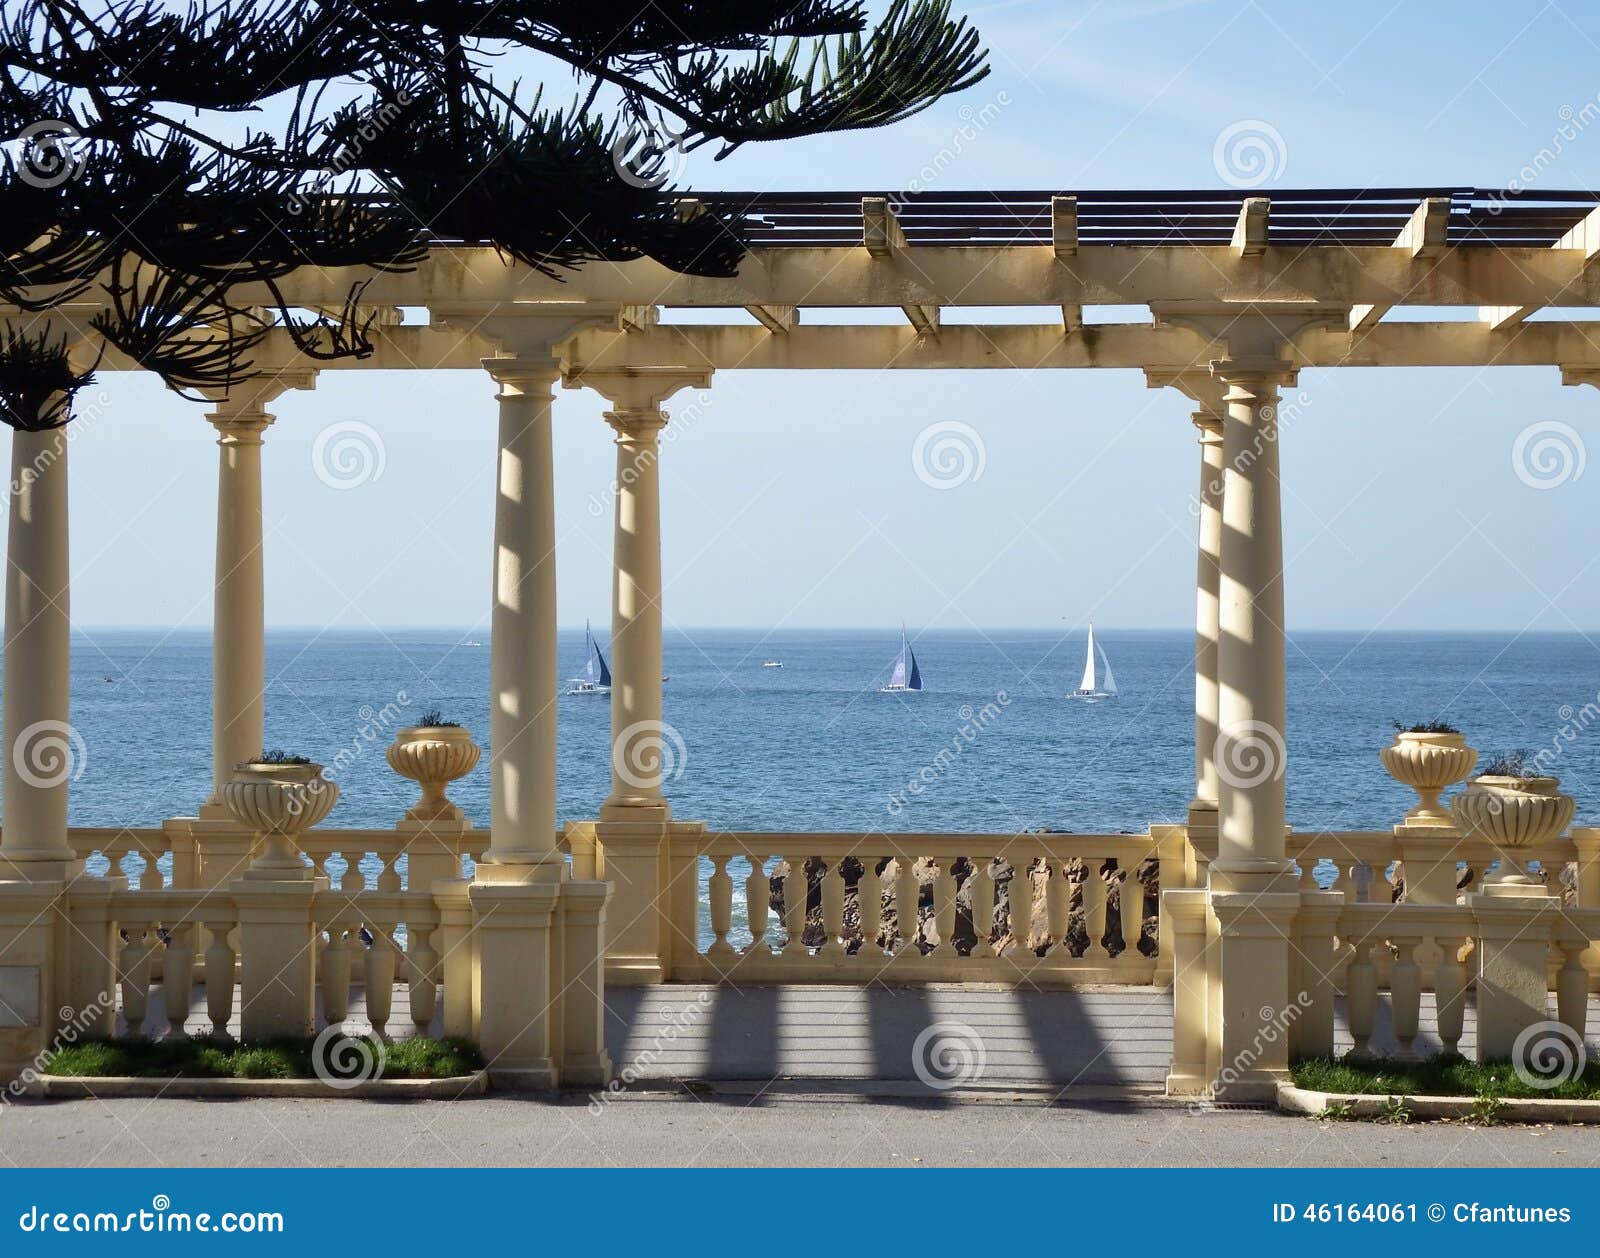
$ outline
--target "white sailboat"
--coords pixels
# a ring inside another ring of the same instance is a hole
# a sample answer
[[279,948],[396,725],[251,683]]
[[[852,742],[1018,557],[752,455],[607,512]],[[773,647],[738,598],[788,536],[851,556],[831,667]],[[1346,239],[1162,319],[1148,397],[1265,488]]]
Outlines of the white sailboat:
[[888,683],[880,688],[881,693],[920,693],[924,687],[915,655],[909,646],[904,627],[902,625],[902,643]]
[[585,672],[580,676],[573,679],[566,693],[570,695],[609,695],[611,688],[611,676],[605,660],[593,636],[589,624],[586,620],[585,635]]
[[[1117,697],[1118,691],[1115,676],[1103,647],[1097,647],[1092,621],[1089,625],[1085,667],[1079,687],[1070,697],[1091,702]],[[1097,672],[1097,662],[1100,667]]]

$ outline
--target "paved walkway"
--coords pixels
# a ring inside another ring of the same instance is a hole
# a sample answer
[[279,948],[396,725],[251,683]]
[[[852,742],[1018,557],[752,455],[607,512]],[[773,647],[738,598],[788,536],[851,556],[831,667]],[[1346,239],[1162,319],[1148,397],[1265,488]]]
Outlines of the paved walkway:
[[582,1096],[559,1102],[498,1096],[459,1101],[382,1104],[354,1101],[89,1101],[0,1106],[0,1166],[470,1166],[1152,1166],[1389,1167],[1393,1166],[1588,1167],[1600,1162],[1600,1128],[1467,1127],[1440,1123],[1398,1127],[1361,1123],[1326,1123],[1262,1112],[1190,1112],[1184,1107],[991,1101],[965,1104],[902,1099],[852,1100],[790,1093],[780,1088],[747,1095],[656,1096],[630,1093],[600,1104]]

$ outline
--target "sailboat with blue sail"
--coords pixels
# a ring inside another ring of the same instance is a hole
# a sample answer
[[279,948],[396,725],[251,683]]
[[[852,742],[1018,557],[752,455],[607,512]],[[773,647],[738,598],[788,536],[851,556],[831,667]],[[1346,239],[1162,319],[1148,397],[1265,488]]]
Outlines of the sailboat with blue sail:
[[[1091,621],[1089,625],[1085,668],[1078,688],[1070,697],[1091,702],[1114,698],[1119,694],[1115,676],[1103,647],[1097,646],[1093,626]],[[1097,671],[1097,662],[1101,667]]]
[[582,675],[574,679],[566,693],[570,695],[609,695],[612,681],[609,669],[590,628],[590,624],[586,620],[585,633],[585,669]]
[[920,670],[915,656],[909,645],[903,625],[900,653],[896,659],[889,682],[879,689],[884,693],[920,693],[924,688]]

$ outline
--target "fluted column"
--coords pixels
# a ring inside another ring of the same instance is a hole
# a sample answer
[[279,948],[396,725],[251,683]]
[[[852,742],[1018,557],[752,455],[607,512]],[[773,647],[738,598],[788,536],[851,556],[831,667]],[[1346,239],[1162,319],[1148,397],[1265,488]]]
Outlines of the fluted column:
[[1195,693],[1195,795],[1190,814],[1206,814],[1214,826],[1217,803],[1215,748],[1218,730],[1218,665],[1220,552],[1222,533],[1222,504],[1224,483],[1223,416],[1216,411],[1203,409],[1195,412],[1192,419],[1198,431],[1201,454],[1199,491],[1197,499],[1198,527],[1196,586]]
[[218,432],[219,447],[214,596],[212,712],[212,790],[201,814],[205,817],[227,818],[218,795],[236,765],[264,751],[264,574],[261,461],[263,433],[275,418],[264,410],[259,396],[241,400],[224,399],[206,416]]
[[495,507],[493,597],[491,624],[491,844],[479,866],[478,881],[556,880],[564,867],[556,836],[557,692],[556,589],[552,414],[553,389],[560,372],[554,359],[530,357],[485,359],[484,366],[499,387],[498,455]]
[[1275,361],[1230,359],[1212,365],[1215,374],[1227,386],[1223,435],[1223,493],[1218,585],[1218,734],[1216,739],[1219,857],[1216,868],[1248,875],[1277,876],[1285,867],[1285,660],[1282,523],[1278,439],[1278,389],[1293,373]]
[[87,750],[70,721],[70,649],[67,438],[63,428],[37,432],[13,431],[6,573],[3,667],[4,766],[0,782],[3,829],[0,833],[0,877],[46,882],[69,876],[80,868],[68,841],[68,788]]

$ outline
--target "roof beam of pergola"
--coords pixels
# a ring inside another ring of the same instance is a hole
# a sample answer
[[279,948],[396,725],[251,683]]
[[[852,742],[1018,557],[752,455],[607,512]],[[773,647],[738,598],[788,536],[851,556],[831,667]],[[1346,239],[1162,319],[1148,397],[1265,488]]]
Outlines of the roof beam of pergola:
[[[1413,260],[1426,260],[1438,258],[1443,254],[1447,243],[1450,209],[1449,197],[1424,198],[1396,238],[1393,247],[1407,252]],[[1376,303],[1358,303],[1351,308],[1349,326],[1352,332],[1361,331],[1378,323],[1393,306]]]
[[[863,229],[863,244],[871,258],[891,263],[906,251],[905,235],[893,208],[885,197],[867,197],[862,199]],[[908,322],[922,336],[938,334],[940,326],[940,312],[938,303],[899,303]]]
[[[936,339],[921,337],[911,327],[880,325],[823,325],[796,327],[781,337],[750,325],[658,325],[642,331],[587,330],[564,345],[564,365],[573,372],[644,367],[731,370],[1123,369],[1168,372],[1207,370],[1223,346],[1186,326],[1141,324],[1092,324],[1080,337],[1064,338],[1056,325],[947,325]],[[1591,324],[1540,322],[1497,331],[1475,322],[1384,323],[1356,336],[1338,328],[1303,331],[1285,351],[1285,360],[1297,367],[1470,366],[1559,366],[1570,377],[1600,371],[1600,340]],[[477,369],[500,349],[487,335],[444,327],[400,326],[374,329],[372,356],[321,363],[305,359],[284,330],[270,331],[251,354],[255,368],[267,375],[324,370],[388,370]],[[112,350],[100,365],[103,371],[140,371],[139,364]]]
[[[1554,243],[1553,249],[1582,250],[1585,273],[1600,251],[1600,208],[1591,212]],[[1511,306],[1482,306],[1479,311],[1479,319],[1492,329],[1502,329],[1522,323],[1540,307],[1536,305],[1515,305]]]

